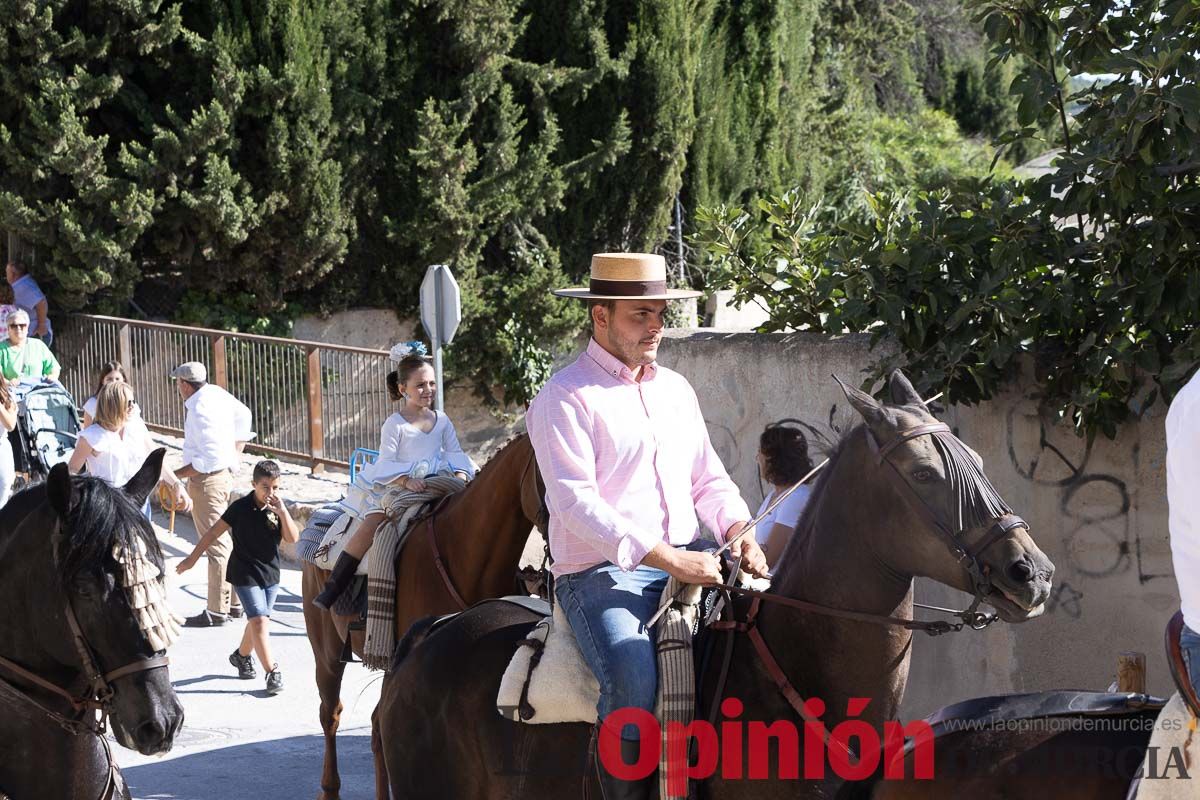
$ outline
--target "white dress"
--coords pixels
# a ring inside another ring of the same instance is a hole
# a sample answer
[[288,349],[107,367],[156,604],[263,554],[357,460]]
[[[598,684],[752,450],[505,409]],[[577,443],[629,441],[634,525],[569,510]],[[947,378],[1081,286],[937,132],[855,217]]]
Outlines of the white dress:
[[147,455],[145,448],[146,432],[142,419],[130,416],[121,432],[111,431],[94,422],[82,430],[79,436],[86,440],[93,450],[86,458],[87,473],[100,478],[117,487],[124,486],[137,472],[143,464]]
[[438,413],[433,426],[428,432],[423,432],[397,412],[392,414],[382,426],[378,457],[374,463],[358,472],[347,496],[341,503],[342,507],[356,518],[361,519],[372,512],[380,510],[382,498],[395,480],[401,477],[421,478],[440,473],[449,474],[461,472],[472,478],[475,472],[474,464],[461,448],[453,425],[445,413]]

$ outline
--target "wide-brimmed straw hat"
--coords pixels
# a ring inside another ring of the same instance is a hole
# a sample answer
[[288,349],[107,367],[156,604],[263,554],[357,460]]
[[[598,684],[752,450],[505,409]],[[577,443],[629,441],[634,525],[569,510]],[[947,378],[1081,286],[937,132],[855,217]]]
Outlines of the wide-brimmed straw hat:
[[668,288],[666,278],[666,262],[662,255],[638,253],[601,253],[592,256],[589,288],[579,287],[555,290],[553,294],[564,297],[582,299],[617,300],[639,299],[672,300],[699,297],[701,293],[697,291]]

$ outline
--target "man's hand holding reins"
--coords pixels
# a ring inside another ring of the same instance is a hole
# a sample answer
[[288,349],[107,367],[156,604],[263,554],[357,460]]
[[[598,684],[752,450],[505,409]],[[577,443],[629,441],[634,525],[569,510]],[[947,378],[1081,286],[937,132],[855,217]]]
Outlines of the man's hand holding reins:
[[720,564],[718,559],[710,553],[690,551],[677,549],[660,541],[645,557],[641,563],[646,566],[661,569],[684,583],[693,584],[713,584],[721,582]]
[[[743,536],[729,549],[734,558],[741,558],[741,568],[749,573],[758,577],[768,577],[768,564],[764,553],[756,540],[752,532]],[[737,522],[730,526],[725,536],[727,542],[746,528],[747,522]]]

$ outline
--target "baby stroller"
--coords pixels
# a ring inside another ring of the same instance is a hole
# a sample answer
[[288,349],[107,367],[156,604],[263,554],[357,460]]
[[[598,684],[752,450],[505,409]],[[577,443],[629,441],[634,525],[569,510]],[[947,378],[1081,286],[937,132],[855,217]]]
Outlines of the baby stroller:
[[57,464],[68,462],[73,452],[81,427],[76,404],[72,396],[59,382],[24,381],[9,388],[18,406],[17,425],[9,435],[13,452],[15,469],[18,475],[17,488],[26,483],[45,480],[51,468]]

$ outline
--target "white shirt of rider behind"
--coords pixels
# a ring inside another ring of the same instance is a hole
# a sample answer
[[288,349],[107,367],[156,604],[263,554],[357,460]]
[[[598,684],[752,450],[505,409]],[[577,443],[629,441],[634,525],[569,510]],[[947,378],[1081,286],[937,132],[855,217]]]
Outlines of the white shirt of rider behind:
[[1200,492],[1196,491],[1200,483],[1200,373],[1196,373],[1172,401],[1166,417],[1166,435],[1167,451],[1166,462],[1170,541],[1176,581],[1178,585],[1185,624],[1194,631],[1200,631]]
[[[757,523],[755,529],[755,539],[762,547],[766,546],[773,525],[777,523],[790,527],[794,529],[805,506],[811,494],[811,485],[802,485],[797,488],[789,495],[772,511]],[[777,494],[774,488],[764,499],[756,517],[764,512],[774,500]]]

